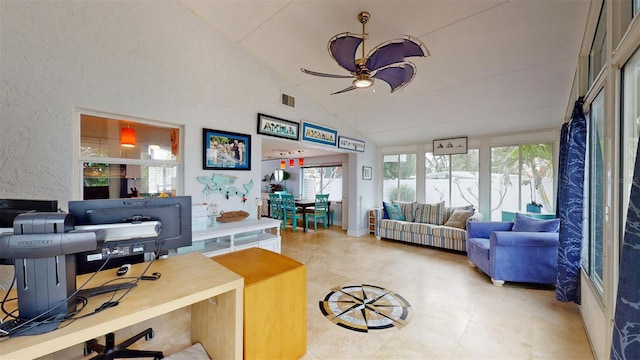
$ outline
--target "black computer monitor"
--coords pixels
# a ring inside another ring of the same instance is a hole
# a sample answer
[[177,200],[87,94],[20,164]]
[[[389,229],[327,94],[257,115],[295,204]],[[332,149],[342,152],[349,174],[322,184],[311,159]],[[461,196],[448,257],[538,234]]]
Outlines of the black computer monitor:
[[110,239],[108,234],[105,242],[96,251],[77,255],[77,268],[78,274],[89,273],[101,268],[104,264],[103,269],[118,267],[126,263],[135,263],[142,262],[146,253],[158,253],[191,245],[192,238],[191,217],[191,196],[177,196],[171,197],[69,201],[69,212],[75,219],[76,228],[85,228],[92,225],[97,228],[115,225],[132,225],[132,235],[142,227],[151,223],[151,230],[156,227],[157,233],[139,234],[127,239]]
[[57,200],[40,200],[18,199],[0,199],[0,228],[13,228],[13,222],[16,216],[19,214],[27,212],[56,212],[58,208],[58,204]]

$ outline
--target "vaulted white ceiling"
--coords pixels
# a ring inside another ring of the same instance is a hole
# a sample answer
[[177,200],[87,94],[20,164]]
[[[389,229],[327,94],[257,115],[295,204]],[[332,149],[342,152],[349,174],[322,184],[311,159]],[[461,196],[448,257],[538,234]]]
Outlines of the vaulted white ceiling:
[[[434,139],[459,136],[480,136],[560,127],[564,119],[583,35],[590,1],[536,0],[498,1],[485,0],[397,1],[316,1],[303,0],[281,1],[209,1],[183,0],[184,4],[214,28],[227,36],[290,82],[293,92],[304,93],[381,147],[429,143]],[[431,53],[431,57],[410,59],[417,65],[416,78],[406,87],[391,94],[388,85],[378,80],[373,87],[336,95],[329,94],[350,85],[351,80],[315,77],[300,72],[301,67],[325,73],[347,74],[327,53],[327,43],[333,35],[343,32],[361,32],[361,27],[356,14],[366,10],[372,15],[366,29],[369,37],[366,43],[367,51],[375,45],[407,34],[418,38],[425,43]]]

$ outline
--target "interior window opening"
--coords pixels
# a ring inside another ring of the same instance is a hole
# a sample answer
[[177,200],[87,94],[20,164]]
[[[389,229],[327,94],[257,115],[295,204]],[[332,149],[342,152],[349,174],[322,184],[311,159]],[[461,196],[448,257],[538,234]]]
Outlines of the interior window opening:
[[179,192],[181,158],[179,145],[180,131],[178,127],[152,125],[131,120],[122,120],[85,114],[81,114],[80,160],[82,164],[82,189],[83,199],[105,199],[168,196],[176,196]]

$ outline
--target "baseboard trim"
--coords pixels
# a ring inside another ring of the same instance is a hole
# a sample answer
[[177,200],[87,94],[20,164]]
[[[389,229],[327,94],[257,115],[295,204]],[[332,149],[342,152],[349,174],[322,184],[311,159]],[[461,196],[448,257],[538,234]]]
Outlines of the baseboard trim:
[[363,228],[365,229],[351,230],[347,230],[347,235],[350,236],[355,237],[359,237],[370,234],[369,233],[369,229],[367,228]]

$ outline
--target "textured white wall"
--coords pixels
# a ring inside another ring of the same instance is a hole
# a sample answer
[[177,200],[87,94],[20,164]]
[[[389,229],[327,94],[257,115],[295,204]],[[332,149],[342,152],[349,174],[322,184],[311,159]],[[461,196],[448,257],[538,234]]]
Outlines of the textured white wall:
[[[297,121],[307,119],[337,129],[344,135],[353,136],[343,122],[316,105],[229,40],[213,30],[176,1],[155,1],[97,2],[1,1],[0,6],[0,87],[2,92],[0,120],[0,197],[57,199],[65,209],[66,202],[73,199],[74,173],[74,153],[78,127],[73,111],[81,108],[185,125],[185,194],[194,196],[194,203],[202,200],[202,185],[196,181],[196,176],[211,176],[213,172],[201,169],[202,127],[252,134],[252,172],[228,172],[239,177],[236,184],[241,185],[253,179],[254,185],[249,200],[260,196],[260,136],[255,135],[257,113],[261,112]],[[296,110],[289,110],[278,103],[281,90],[296,96]],[[237,201],[224,203],[221,208],[241,209],[255,213],[255,206],[244,207]]]

